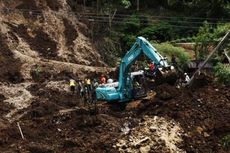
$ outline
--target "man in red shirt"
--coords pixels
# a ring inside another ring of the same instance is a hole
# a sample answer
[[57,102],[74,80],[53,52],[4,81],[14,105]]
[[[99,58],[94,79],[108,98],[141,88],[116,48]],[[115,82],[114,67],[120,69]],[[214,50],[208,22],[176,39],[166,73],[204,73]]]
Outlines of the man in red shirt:
[[106,79],[104,75],[101,75],[101,76],[100,80],[101,84],[106,84]]
[[155,68],[155,66],[153,62],[152,62],[149,64],[149,68],[151,72],[153,72]]

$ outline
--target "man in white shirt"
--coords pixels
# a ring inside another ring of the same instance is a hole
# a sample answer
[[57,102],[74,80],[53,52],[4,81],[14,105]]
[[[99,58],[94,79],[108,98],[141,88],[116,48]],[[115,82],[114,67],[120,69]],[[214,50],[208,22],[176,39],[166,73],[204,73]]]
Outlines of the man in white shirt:
[[184,73],[185,79],[185,83],[188,83],[190,80],[190,78],[187,73]]
[[109,78],[107,81],[107,83],[113,83],[113,79]]

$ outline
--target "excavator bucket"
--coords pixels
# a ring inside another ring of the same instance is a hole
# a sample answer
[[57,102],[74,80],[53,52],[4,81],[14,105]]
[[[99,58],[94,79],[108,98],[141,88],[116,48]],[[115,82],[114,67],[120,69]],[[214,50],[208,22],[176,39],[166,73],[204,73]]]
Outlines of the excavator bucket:
[[167,84],[174,85],[176,83],[177,79],[178,78],[177,73],[174,67],[173,66],[169,66],[169,67],[158,68],[156,72],[157,73],[155,79],[156,84],[169,83]]

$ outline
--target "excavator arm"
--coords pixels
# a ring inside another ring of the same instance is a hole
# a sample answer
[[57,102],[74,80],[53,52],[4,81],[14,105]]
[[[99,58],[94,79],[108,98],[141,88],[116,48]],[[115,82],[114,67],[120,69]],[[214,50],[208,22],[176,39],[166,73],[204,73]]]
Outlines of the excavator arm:
[[146,39],[142,37],[138,37],[136,41],[129,51],[126,54],[122,60],[120,65],[119,76],[119,85],[117,89],[116,89],[112,87],[100,87],[96,89],[97,97],[98,100],[103,100],[112,101],[116,100],[120,101],[124,101],[131,100],[132,98],[131,88],[130,83],[130,77],[129,70],[132,64],[143,54],[145,55],[152,61],[157,65],[164,68],[165,67],[169,67],[169,66],[165,58],[157,52],[157,51]]

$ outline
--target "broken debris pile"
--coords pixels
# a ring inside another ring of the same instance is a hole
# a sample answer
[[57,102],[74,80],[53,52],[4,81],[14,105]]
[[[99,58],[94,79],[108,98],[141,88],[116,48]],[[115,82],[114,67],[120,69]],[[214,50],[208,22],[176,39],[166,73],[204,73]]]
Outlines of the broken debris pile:
[[182,137],[183,131],[179,124],[179,123],[176,122],[172,120],[169,121],[162,117],[153,116],[155,117],[153,117],[145,116],[142,122],[140,122],[138,126],[134,128],[128,133],[124,133],[118,140],[118,143],[113,147],[118,148],[119,152],[126,153],[136,153],[134,152],[147,153],[153,151],[158,152],[171,153],[175,152],[180,153],[185,153],[182,149],[178,148],[179,145],[182,141]]

